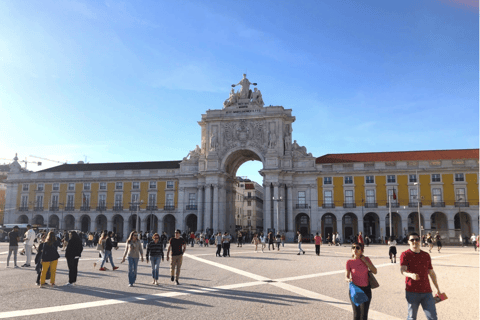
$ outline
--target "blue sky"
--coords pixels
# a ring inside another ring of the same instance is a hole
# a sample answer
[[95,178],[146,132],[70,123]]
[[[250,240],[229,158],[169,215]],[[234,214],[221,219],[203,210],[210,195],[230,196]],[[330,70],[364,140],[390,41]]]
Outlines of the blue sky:
[[[12,159],[16,151],[21,159],[35,160],[31,155],[72,163],[86,159],[90,162],[115,162],[180,160],[200,142],[200,128],[197,123],[206,110],[222,108],[222,103],[228,96],[231,84],[239,82],[244,72],[252,82],[257,82],[266,105],[280,105],[293,110],[296,121],[293,125],[293,138],[316,156],[333,153],[479,148],[479,31],[478,2],[438,0],[372,1],[213,1],[7,1],[0,1],[0,158]],[[259,180],[260,162],[248,162],[237,174]],[[43,161],[41,168],[29,163],[29,169],[38,170],[54,166],[54,162]]]

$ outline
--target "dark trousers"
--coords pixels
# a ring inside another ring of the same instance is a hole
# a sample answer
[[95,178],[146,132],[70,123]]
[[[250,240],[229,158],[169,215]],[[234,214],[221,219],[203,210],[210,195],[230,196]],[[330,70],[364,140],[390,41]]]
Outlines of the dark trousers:
[[230,247],[230,243],[224,243],[223,246],[223,255],[224,257],[229,256],[230,256],[230,251],[229,253]]
[[69,283],[75,283],[77,279],[78,269],[78,263],[79,259],[71,258],[67,258],[67,263],[69,271]]
[[270,250],[270,246],[272,246],[272,249],[275,250],[275,247],[273,242],[269,242],[268,247],[269,251]]
[[222,246],[221,244],[217,244],[217,247],[216,256],[221,256],[221,252]]
[[351,297],[350,300],[352,305],[353,311],[353,320],[368,320],[368,314],[370,303],[372,298],[372,294],[370,285],[366,287],[361,287],[359,286],[360,290],[361,288],[367,296],[369,300],[357,306],[352,302]]
[[315,245],[315,251],[317,255],[320,255],[320,245]]

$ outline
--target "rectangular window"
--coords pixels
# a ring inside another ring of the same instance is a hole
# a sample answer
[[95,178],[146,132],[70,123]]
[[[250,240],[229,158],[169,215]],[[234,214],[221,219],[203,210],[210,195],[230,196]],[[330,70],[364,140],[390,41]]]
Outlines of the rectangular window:
[[410,202],[415,203],[417,202],[417,190],[416,188],[414,189],[410,189]]
[[353,180],[352,176],[345,176],[344,180],[344,184],[353,184]]
[[250,199],[251,195],[252,197],[251,192],[248,192],[247,194]]
[[28,195],[22,195],[21,200],[21,207],[28,207]]
[[44,191],[44,184],[42,183],[40,184],[38,184],[37,187],[37,191]]
[[132,189],[136,190],[140,189],[140,182],[133,182],[132,185]]
[[373,190],[366,190],[366,203],[375,203],[375,191]]
[[29,184],[23,184],[22,192],[23,191],[28,191],[29,189]]
[[73,183],[69,183],[68,186],[68,191],[74,191],[75,189],[75,184]]
[[371,183],[375,183],[374,180],[374,176],[366,176],[365,179],[365,183],[367,184]]
[[396,196],[398,192],[394,189],[388,189],[387,192],[388,197],[387,198],[387,202],[396,203],[397,203],[398,198],[396,199],[394,199],[394,192]]
[[441,182],[441,179],[440,174],[432,174],[431,179],[432,177],[432,182]]
[[166,206],[170,206],[170,207],[174,206],[174,195],[172,194],[167,194],[166,197]]
[[59,196],[57,195],[52,195],[51,202],[51,206],[56,208],[57,206],[58,208],[58,202]]
[[107,190],[107,183],[105,182],[101,182],[99,186],[99,189],[102,190]]
[[440,188],[433,188],[432,191],[432,197],[433,202],[437,203],[438,202],[442,202],[442,193]]
[[327,204],[332,204],[332,191],[328,190],[326,191],[324,191],[324,203]]
[[43,195],[37,195],[36,200],[36,207],[43,207]]
[[149,184],[149,189],[156,189],[157,187],[157,182],[155,181],[150,181]]
[[91,190],[91,184],[89,183],[84,183],[83,186],[83,190],[88,190],[86,191]]
[[84,207],[89,207],[90,205],[90,195],[88,194],[83,194],[82,205]]
[[122,194],[115,194],[115,206],[118,207],[122,206]]
[[174,187],[174,181],[167,181],[167,188],[169,189],[173,189]]
[[54,191],[59,191],[59,185],[61,184],[57,183],[54,183],[52,189]]
[[100,195],[99,196],[98,206],[101,207],[105,208],[106,206],[106,195],[102,194]]
[[332,177],[324,177],[324,185],[331,185],[332,183]]
[[395,175],[387,175],[387,183],[394,183],[396,182],[396,178]]
[[123,188],[123,182],[116,182],[115,189],[118,190],[122,190]]
[[74,195],[67,195],[67,207],[69,208],[73,208],[74,206]]
[[192,205],[196,205],[196,194],[194,193],[189,193],[189,205],[194,206]]
[[156,206],[156,194],[149,194],[148,203],[149,206]]
[[349,204],[350,204],[354,203],[353,194],[353,190],[346,190],[345,193],[345,202]]
[[247,220],[247,227],[251,227],[251,220]]
[[251,206],[251,201],[247,201],[247,206]]
[[306,204],[306,192],[304,191],[299,191],[298,194],[298,203],[301,204]]
[[464,180],[464,174],[462,173],[456,173],[455,176],[455,181],[458,182],[463,182]]
[[252,213],[252,210],[247,210],[247,216],[250,217],[251,217]]
[[417,182],[417,178],[416,174],[410,174],[409,177],[409,181],[410,183],[414,183]]
[[465,191],[465,189],[463,188],[457,188],[456,191],[456,201],[461,202],[466,202]]

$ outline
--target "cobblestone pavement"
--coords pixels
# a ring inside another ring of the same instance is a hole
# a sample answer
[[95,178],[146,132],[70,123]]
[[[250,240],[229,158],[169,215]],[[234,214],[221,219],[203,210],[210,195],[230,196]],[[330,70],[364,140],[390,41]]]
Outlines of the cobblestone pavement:
[[[314,245],[304,244],[305,255],[297,255],[296,244],[287,244],[278,251],[268,251],[255,253],[253,245],[248,244],[240,248],[232,244],[231,257],[215,257],[215,247],[188,247],[183,263],[179,286],[170,281],[169,268],[167,261],[161,263],[159,285],[152,285],[151,268],[146,262],[139,263],[137,282],[134,287],[128,287],[127,274],[129,265],[120,263],[124,245],[113,253],[115,264],[121,268],[103,272],[93,268],[93,262],[98,259],[98,253],[92,248],[85,248],[79,266],[79,277],[75,286],[64,286],[68,279],[68,270],[62,251],[58,266],[56,288],[39,289],[35,284],[36,273],[33,267],[14,269],[12,261],[6,269],[7,243],[0,243],[0,318],[64,319],[73,317],[79,319],[107,317],[111,319],[201,319],[269,319],[276,318],[327,319],[352,319],[352,313],[348,295],[348,286],[344,279],[345,262],[350,258],[350,246],[335,247],[323,245],[320,258],[314,254]],[[440,319],[479,319],[479,255],[471,248],[445,247],[440,254],[435,250],[431,254],[441,290],[447,293],[449,299],[437,305],[437,311]],[[381,320],[396,319],[406,319],[407,313],[404,286],[404,277],[400,274],[399,259],[393,265],[388,258],[388,247],[375,245],[366,248],[366,253],[378,269],[379,289],[374,289],[369,318]],[[399,256],[408,246],[397,246]],[[24,256],[19,256],[19,266],[25,262]],[[425,319],[424,313],[420,310],[418,319]]]

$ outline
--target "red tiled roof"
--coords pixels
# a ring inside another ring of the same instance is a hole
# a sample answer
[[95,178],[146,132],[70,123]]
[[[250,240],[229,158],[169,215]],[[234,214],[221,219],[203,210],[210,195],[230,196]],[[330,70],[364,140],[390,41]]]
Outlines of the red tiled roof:
[[337,163],[364,162],[404,161],[417,161],[440,160],[465,159],[479,159],[479,149],[460,149],[456,150],[439,150],[417,151],[389,152],[354,153],[342,154],[329,154],[316,158],[316,164]]

